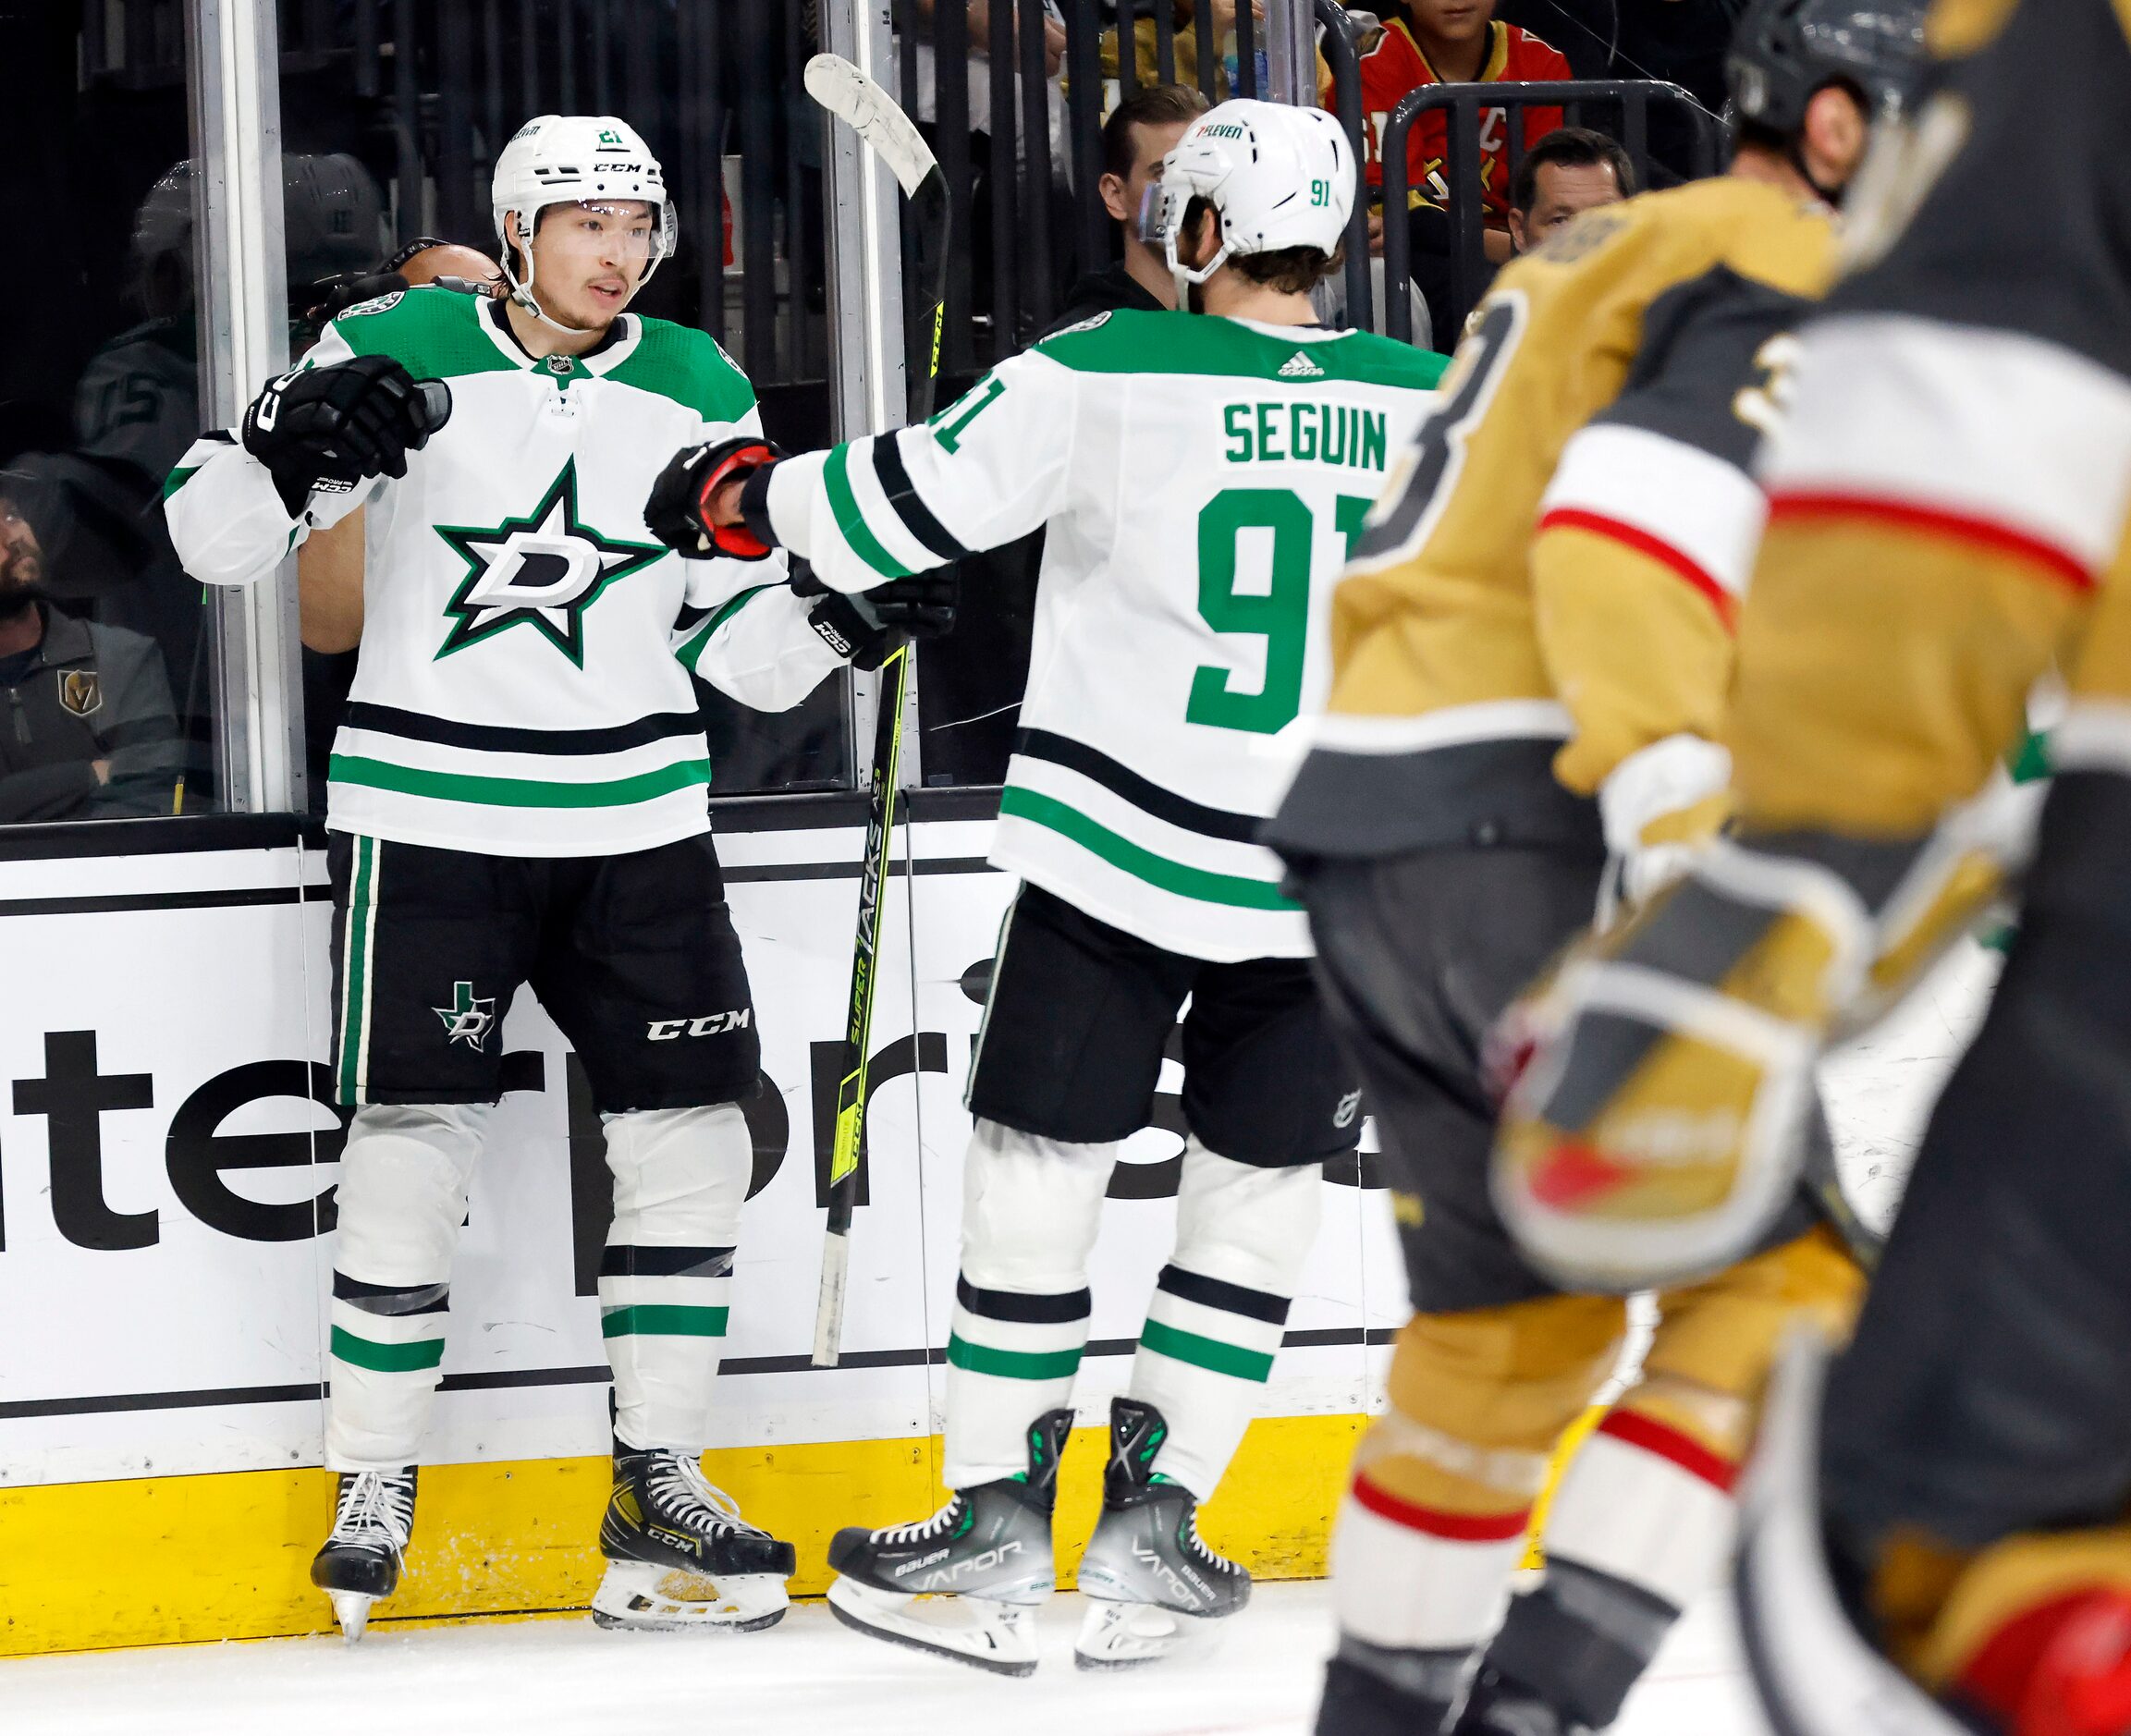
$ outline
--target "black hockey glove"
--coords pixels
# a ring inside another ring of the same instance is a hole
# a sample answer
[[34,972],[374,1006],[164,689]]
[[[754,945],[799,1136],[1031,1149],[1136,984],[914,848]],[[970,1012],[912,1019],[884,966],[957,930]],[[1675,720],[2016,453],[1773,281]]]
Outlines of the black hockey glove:
[[959,600],[959,573],[950,567],[894,581],[863,593],[848,594],[828,590],[809,568],[802,566],[791,580],[795,594],[820,598],[809,613],[809,623],[824,641],[863,670],[877,669],[897,639],[925,640],[943,636],[953,630]]
[[331,367],[295,370],[271,382],[247,411],[242,427],[242,444],[267,467],[292,518],[300,514],[312,491],[349,492],[373,476],[404,477],[407,451],[420,449],[448,419],[452,406],[449,387],[441,380],[414,381],[398,362],[385,356],[360,356]]
[[[715,491],[729,482],[757,477],[786,455],[777,446],[759,436],[746,435],[680,450],[658,475],[646,505],[644,521],[655,535],[687,558],[726,557],[752,561],[766,557],[776,544],[758,503],[741,524],[719,526],[710,520],[710,500]],[[761,488],[748,490],[759,504]]]

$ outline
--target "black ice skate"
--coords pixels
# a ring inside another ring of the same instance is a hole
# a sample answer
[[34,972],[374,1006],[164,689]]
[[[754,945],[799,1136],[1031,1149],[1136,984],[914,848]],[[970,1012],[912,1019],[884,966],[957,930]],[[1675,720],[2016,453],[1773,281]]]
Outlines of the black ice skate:
[[328,1538],[312,1560],[311,1577],[314,1585],[327,1592],[345,1639],[352,1644],[363,1635],[372,1604],[395,1591],[410,1535],[417,1479],[415,1467],[397,1473],[363,1472],[340,1473],[334,1525]]
[[[1011,1676],[1026,1676],[1036,1669],[1032,1616],[1055,1587],[1051,1531],[1059,1456],[1072,1424],[1072,1411],[1060,1409],[1039,1417],[1028,1431],[1029,1468],[1024,1474],[960,1490],[930,1520],[876,1530],[850,1526],[836,1534],[828,1560],[839,1575],[827,1594],[833,1612],[845,1625],[880,1639]],[[922,1594],[952,1594],[952,1604],[912,1608],[912,1599]]]
[[1110,1460],[1106,1473],[1104,1509],[1079,1570],[1078,1584],[1091,1605],[1075,1648],[1075,1662],[1083,1669],[1121,1669],[1155,1661],[1173,1652],[1189,1633],[1189,1622],[1231,1616],[1247,1604],[1251,1581],[1246,1570],[1214,1552],[1199,1538],[1195,1524],[1196,1499],[1185,1486],[1154,1475],[1151,1467],[1169,1431],[1159,1411],[1139,1400],[1121,1396],[1112,1400]]
[[1449,1736],[1592,1736],[1591,1727],[1550,1704],[1547,1699],[1491,1666],[1483,1664],[1476,1674]]
[[613,1490],[600,1530],[600,1547],[609,1565],[591,1605],[594,1620],[602,1627],[665,1632],[698,1630],[749,1632],[776,1625],[789,1608],[786,1582],[795,1569],[795,1550],[743,1519],[731,1498],[707,1481],[696,1454],[672,1449],[635,1450],[616,1443]]

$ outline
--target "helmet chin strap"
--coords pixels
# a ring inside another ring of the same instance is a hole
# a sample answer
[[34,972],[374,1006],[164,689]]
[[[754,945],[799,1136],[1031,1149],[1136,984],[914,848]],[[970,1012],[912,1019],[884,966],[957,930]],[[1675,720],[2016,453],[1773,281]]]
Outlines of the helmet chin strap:
[[556,319],[545,312],[533,293],[533,280],[536,270],[528,243],[521,239],[518,245],[527,263],[528,275],[521,283],[510,264],[511,247],[506,244],[499,265],[508,287],[508,300],[533,317],[556,330],[570,336],[586,336],[596,328],[576,327]]
[[1194,306],[1191,291],[1205,285],[1232,253],[1232,245],[1224,238],[1219,247],[1206,265],[1195,269],[1182,265],[1177,254],[1178,231],[1172,229],[1165,238],[1164,251],[1165,262],[1172,275],[1178,311],[1202,312],[1201,306]]

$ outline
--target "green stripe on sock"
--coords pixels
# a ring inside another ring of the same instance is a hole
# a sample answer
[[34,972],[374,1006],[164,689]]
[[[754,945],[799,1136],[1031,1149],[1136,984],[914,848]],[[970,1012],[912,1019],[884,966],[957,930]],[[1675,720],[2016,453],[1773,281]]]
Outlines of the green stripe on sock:
[[1082,1347],[1049,1352],[1013,1351],[968,1342],[956,1335],[950,1335],[946,1356],[949,1364],[968,1372],[1015,1379],[1044,1380],[1071,1377],[1076,1373],[1083,1355]]
[[400,1343],[380,1343],[357,1337],[336,1325],[330,1332],[331,1356],[360,1367],[384,1373],[410,1373],[439,1367],[445,1345],[442,1337]]
[[1141,1348],[1220,1374],[1257,1382],[1267,1381],[1274,1363],[1274,1354],[1249,1351],[1149,1319],[1145,1326],[1140,1340]]
[[1001,792],[1000,812],[1052,829],[1122,871],[1161,889],[1203,901],[1267,911],[1299,911],[1302,906],[1281,894],[1278,884],[1204,870],[1165,858],[1124,837],[1055,797],[1010,785]]
[[849,446],[839,446],[831,450],[823,471],[827,494],[839,531],[850,547],[876,570],[891,579],[909,576],[911,569],[898,562],[865,523],[848,476]]
[[640,1335],[724,1337],[727,1331],[729,1308],[671,1304],[633,1304],[602,1310],[602,1338]]

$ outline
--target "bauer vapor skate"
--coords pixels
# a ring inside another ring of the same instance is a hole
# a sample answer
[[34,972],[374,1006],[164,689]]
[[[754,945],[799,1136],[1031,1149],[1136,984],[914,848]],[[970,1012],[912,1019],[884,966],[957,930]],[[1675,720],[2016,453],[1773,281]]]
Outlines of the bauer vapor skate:
[[[872,1531],[851,1526],[839,1531],[830,1545],[829,1562],[839,1574],[827,1594],[833,1612],[843,1624],[877,1638],[1010,1676],[1026,1676],[1037,1668],[1032,1616],[1055,1587],[1051,1531],[1059,1456],[1072,1424],[1072,1412],[1061,1408],[1040,1416],[1028,1430],[1029,1469],[1021,1475],[959,1490],[930,1520]],[[922,1594],[952,1594],[921,1612],[912,1603]]]
[[614,1456],[614,1488],[600,1528],[600,1547],[609,1565],[591,1605],[594,1620],[601,1627],[664,1632],[704,1630],[746,1632],[767,1628],[782,1619],[789,1604],[786,1582],[796,1568],[794,1548],[744,1520],[731,1498],[706,1480],[696,1454],[676,1449],[634,1450],[617,1442]]
[[1233,1615],[1248,1601],[1251,1581],[1246,1570],[1214,1552],[1199,1538],[1195,1523],[1196,1499],[1185,1486],[1153,1474],[1152,1466],[1169,1430],[1158,1410],[1142,1401],[1121,1396],[1112,1400],[1110,1460],[1105,1474],[1104,1508],[1078,1571],[1079,1589],[1091,1604],[1075,1647],[1075,1664],[1082,1669],[1121,1669],[1156,1661],[1172,1653],[1189,1636],[1192,1622]]
[[410,1467],[397,1473],[368,1471],[340,1473],[334,1524],[329,1536],[313,1559],[310,1575],[314,1585],[327,1592],[345,1639],[352,1644],[363,1636],[372,1605],[395,1591],[410,1535],[418,1472]]

